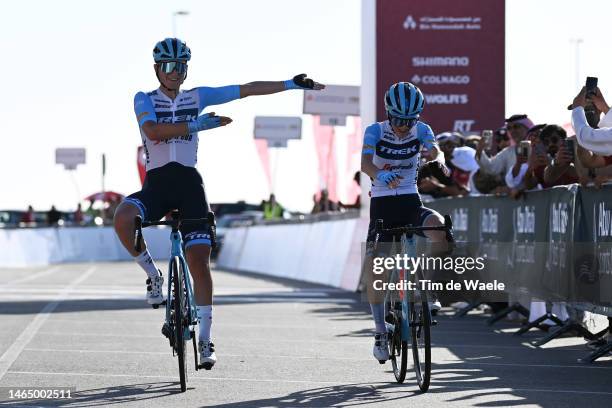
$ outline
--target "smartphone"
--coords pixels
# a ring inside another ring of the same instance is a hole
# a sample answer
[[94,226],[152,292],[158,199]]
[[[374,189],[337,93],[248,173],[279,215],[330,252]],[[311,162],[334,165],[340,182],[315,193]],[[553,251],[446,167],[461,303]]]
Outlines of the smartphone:
[[481,136],[485,141],[485,142],[488,147],[491,143],[491,142],[493,135],[493,131],[491,130],[483,130]]
[[587,77],[585,86],[586,90],[586,94],[587,96],[596,94],[596,89],[598,85],[598,78],[596,77]]
[[565,146],[572,158],[571,162],[572,161],[573,163],[575,159],[574,140],[572,139],[566,139],[565,142]]
[[529,140],[524,140],[519,143],[518,154],[519,155],[524,157],[528,157],[530,153],[531,148],[531,144]]

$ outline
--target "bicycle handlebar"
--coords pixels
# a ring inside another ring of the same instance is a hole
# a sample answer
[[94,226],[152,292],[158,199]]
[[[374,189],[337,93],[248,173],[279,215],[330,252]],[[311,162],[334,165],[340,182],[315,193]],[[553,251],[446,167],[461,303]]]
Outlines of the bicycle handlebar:
[[452,228],[452,221],[449,215],[444,215],[444,225],[440,226],[429,226],[431,227],[423,226],[413,226],[409,225],[400,227],[386,228],[388,229],[383,228],[383,219],[377,219],[375,225],[375,233],[381,233],[404,234],[402,233],[410,234],[418,232],[427,231],[439,231],[443,230],[449,232]]

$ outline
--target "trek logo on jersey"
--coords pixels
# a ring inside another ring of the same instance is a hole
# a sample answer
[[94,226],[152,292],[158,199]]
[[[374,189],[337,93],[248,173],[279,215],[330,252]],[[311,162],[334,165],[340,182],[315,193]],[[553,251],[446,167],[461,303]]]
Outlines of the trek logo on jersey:
[[402,144],[390,143],[385,141],[381,141],[377,144],[376,148],[376,152],[377,156],[385,159],[394,160],[405,160],[410,158],[414,156],[419,153],[420,149],[420,143],[417,138]]

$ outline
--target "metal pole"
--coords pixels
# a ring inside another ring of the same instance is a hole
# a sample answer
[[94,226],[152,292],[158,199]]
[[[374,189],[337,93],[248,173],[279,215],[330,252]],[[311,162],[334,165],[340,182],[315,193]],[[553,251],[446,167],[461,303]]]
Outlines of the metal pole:
[[172,15],[172,33],[173,37],[177,38],[177,24],[176,17],[179,16],[185,16],[189,15],[189,12],[184,10],[180,10],[182,11],[175,11]]
[[106,191],[105,190],[105,183],[106,165],[106,158],[104,152],[102,155],[102,192]]

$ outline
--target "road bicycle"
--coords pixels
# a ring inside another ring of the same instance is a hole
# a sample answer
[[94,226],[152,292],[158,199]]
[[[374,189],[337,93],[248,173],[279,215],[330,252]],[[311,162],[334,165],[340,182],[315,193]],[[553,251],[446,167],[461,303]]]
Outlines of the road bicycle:
[[[419,269],[409,274],[405,268],[398,269],[394,268],[389,275],[388,283],[412,282],[410,289],[404,289],[401,284],[399,289],[390,290],[388,284],[385,293],[385,319],[387,324],[389,343],[389,353],[395,378],[398,383],[403,383],[407,374],[408,344],[411,346],[415,372],[418,385],[421,391],[426,392],[429,387],[431,379],[431,326],[437,324],[432,318],[429,304],[432,300],[426,284],[420,283],[424,280],[423,271]],[[452,242],[452,222],[449,215],[444,215],[444,226],[428,227],[415,227],[411,225],[391,228],[384,228],[382,219],[376,220],[374,249],[376,250],[379,239],[382,233],[400,237],[400,253],[413,258],[417,257],[415,234],[419,232],[439,230],[444,230],[447,234],[447,241]]]
[[[209,364],[199,365],[195,332],[195,328],[197,324],[197,312],[194,297],[191,277],[184,253],[184,246],[180,229],[181,225],[206,223],[211,236],[211,244],[214,248],[216,242],[215,221],[214,214],[209,212],[206,218],[192,219],[181,219],[178,211],[172,211],[170,220],[160,221],[144,221],[139,215],[135,219],[135,249],[139,254],[142,250],[142,229],[147,227],[160,225],[171,226],[171,252],[168,270],[168,283],[166,301],[161,304],[166,306],[165,320],[162,329],[162,334],[168,338],[174,356],[178,356],[179,373],[181,392],[185,392],[187,380],[186,353],[186,343],[192,339],[196,371],[202,368],[209,370],[213,367]],[[153,305],[155,309],[160,305]]]

